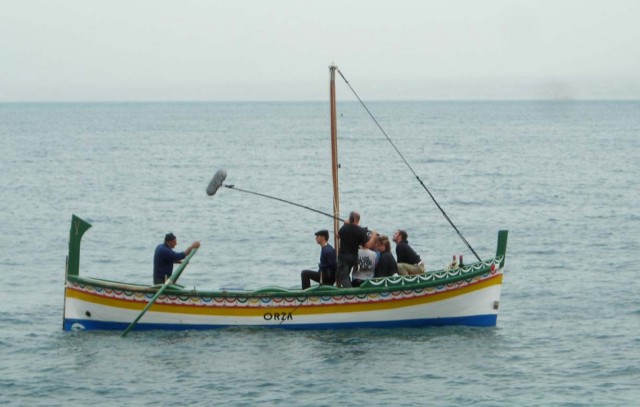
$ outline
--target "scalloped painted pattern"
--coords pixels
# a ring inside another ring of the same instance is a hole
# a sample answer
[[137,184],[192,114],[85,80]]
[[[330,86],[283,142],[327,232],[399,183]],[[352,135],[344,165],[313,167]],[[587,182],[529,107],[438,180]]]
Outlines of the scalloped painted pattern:
[[[275,307],[288,307],[302,305],[311,306],[324,305],[363,304],[380,301],[387,301],[413,298],[440,293],[476,283],[494,276],[503,271],[497,268],[481,275],[451,283],[428,287],[417,288],[405,287],[406,284],[431,281],[453,277],[479,270],[480,268],[500,263],[503,258],[497,258],[478,265],[445,271],[438,271],[416,276],[397,276],[384,279],[368,280],[373,287],[387,287],[391,290],[378,293],[370,293],[339,295],[314,295],[306,296],[296,295],[281,297],[257,296],[227,296],[223,294],[219,296],[195,295],[162,295],[155,302],[159,304],[204,307],[256,308]],[[119,300],[139,302],[147,302],[153,297],[154,293],[146,293],[128,290],[113,289],[89,284],[74,282],[67,282],[69,286],[75,290],[102,297]]]

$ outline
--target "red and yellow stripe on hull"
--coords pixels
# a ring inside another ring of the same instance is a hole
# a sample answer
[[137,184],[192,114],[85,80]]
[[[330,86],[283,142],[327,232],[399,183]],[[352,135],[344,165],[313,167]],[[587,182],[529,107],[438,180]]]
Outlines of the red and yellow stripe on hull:
[[[502,269],[470,281],[465,280],[443,286],[431,287],[400,287],[360,293],[356,290],[335,291],[326,295],[294,291],[275,295],[236,292],[232,294],[223,292],[194,294],[188,292],[162,295],[140,321],[136,329],[197,329],[236,326],[271,326],[304,329],[369,326],[414,326],[455,324],[491,326],[495,325],[502,280]],[[114,288],[92,284],[82,284],[68,282],[65,292],[65,306],[64,329],[124,329],[141,311],[153,294],[149,292]]]

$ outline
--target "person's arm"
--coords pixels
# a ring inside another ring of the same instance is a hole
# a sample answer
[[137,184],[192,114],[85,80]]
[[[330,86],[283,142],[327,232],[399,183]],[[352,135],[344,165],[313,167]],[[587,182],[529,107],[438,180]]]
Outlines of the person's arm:
[[200,243],[199,241],[195,241],[184,251],[185,257],[195,248],[199,248],[200,247]]
[[378,236],[378,233],[374,230],[373,230],[369,239],[365,244],[364,246],[367,248],[369,248],[373,247]]
[[337,258],[335,250],[333,248],[327,251],[327,262],[328,260],[329,269],[335,271],[337,267]]
[[406,263],[407,253],[406,249],[406,245],[401,241],[396,246],[396,254],[397,262],[400,263]]
[[321,254],[319,267],[319,271],[335,270],[337,263],[335,251],[328,245],[321,249]]
[[376,265],[374,269],[374,277],[383,277],[384,261],[385,260],[381,258],[379,262]]
[[388,276],[392,276],[396,274],[398,274],[398,268],[397,263],[391,256],[390,267],[390,271],[388,275]]
[[172,249],[168,246],[164,245],[161,253],[161,257],[166,261],[169,261],[173,263],[178,263],[187,256],[184,252],[177,252]]

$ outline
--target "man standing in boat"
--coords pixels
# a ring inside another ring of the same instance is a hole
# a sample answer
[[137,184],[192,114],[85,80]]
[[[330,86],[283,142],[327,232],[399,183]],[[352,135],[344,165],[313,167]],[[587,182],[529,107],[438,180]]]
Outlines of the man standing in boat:
[[378,233],[372,230],[370,238],[366,229],[359,226],[360,217],[359,213],[352,211],[349,216],[349,218],[340,229],[338,233],[340,240],[340,245],[338,253],[338,261],[336,283],[336,287],[352,288],[350,276],[350,272],[353,267],[357,266],[358,260],[358,251],[360,246],[370,247],[374,242]]
[[397,230],[393,236],[393,240],[396,244],[396,252],[398,271],[398,275],[415,275],[424,273],[425,269],[423,262],[420,257],[410,246],[408,242],[408,236],[405,230]]
[[329,232],[326,230],[321,230],[315,233],[316,241],[321,247],[320,261],[318,271],[308,270],[301,271],[302,289],[310,288],[310,280],[316,281],[322,285],[333,285],[335,281],[336,271],[337,266],[335,249],[328,243],[329,237]]
[[177,244],[177,238],[172,232],[165,235],[164,243],[157,246],[154,255],[154,262],[153,275],[154,285],[160,284],[164,284],[167,279],[171,276],[173,269],[173,264],[178,263],[182,260],[195,248],[199,248],[200,244],[198,241],[194,242],[183,252],[176,252],[173,250]]

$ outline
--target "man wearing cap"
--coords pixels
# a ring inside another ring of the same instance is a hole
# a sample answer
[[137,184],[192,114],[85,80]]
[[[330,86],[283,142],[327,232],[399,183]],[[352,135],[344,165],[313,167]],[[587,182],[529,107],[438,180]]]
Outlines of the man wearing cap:
[[182,260],[195,248],[199,248],[200,244],[198,241],[194,242],[183,252],[176,252],[172,249],[177,246],[177,238],[172,232],[165,235],[164,243],[157,246],[155,250],[153,274],[154,285],[160,284],[164,284],[169,277],[171,276],[174,263],[178,263]]
[[329,233],[327,230],[320,230],[315,233],[316,242],[321,246],[320,262],[318,267],[318,271],[308,270],[301,271],[302,289],[309,288],[311,279],[323,285],[333,285],[335,281],[335,277],[337,264],[335,249],[328,243]]

